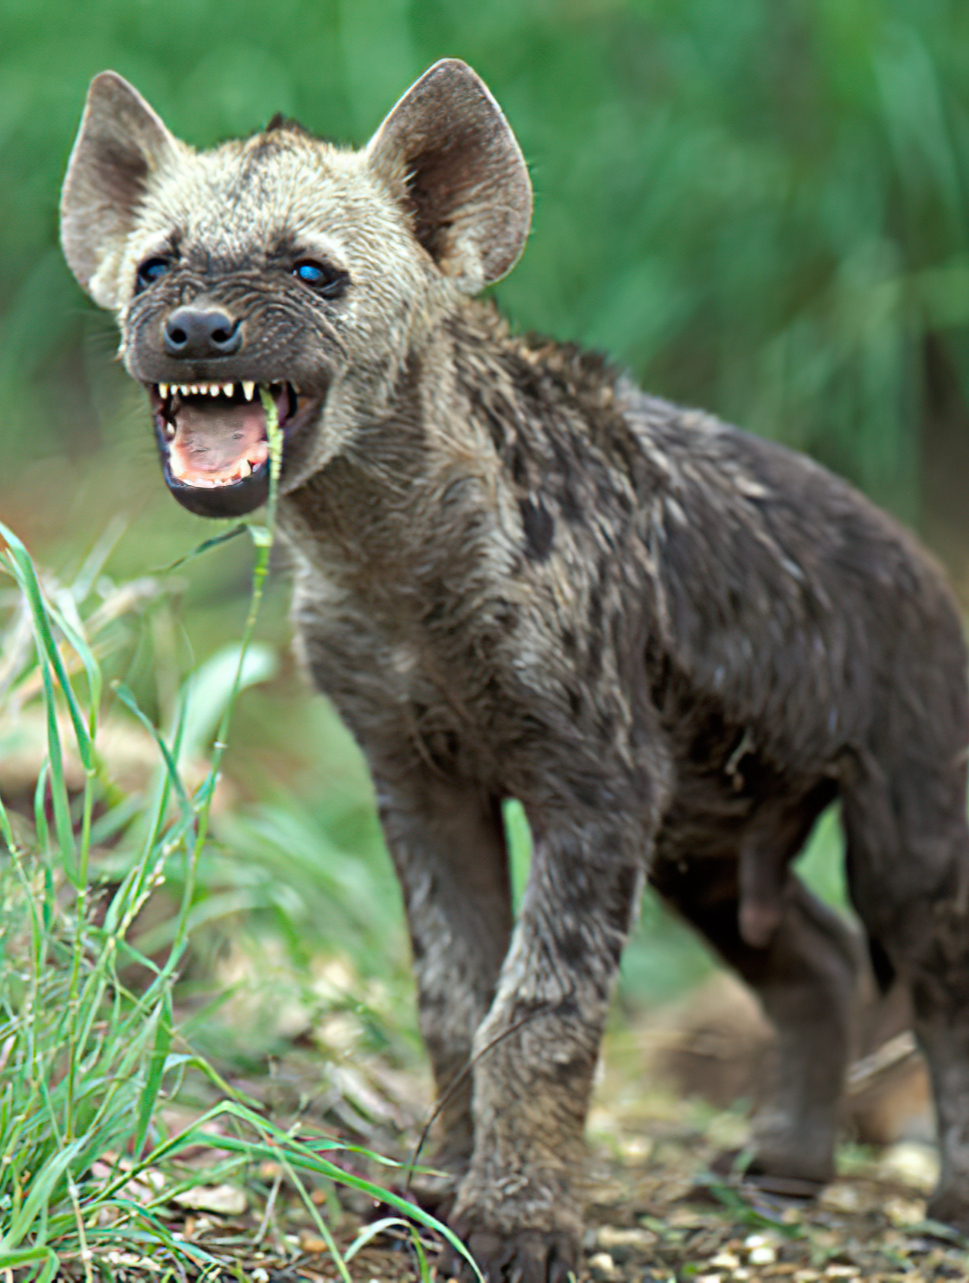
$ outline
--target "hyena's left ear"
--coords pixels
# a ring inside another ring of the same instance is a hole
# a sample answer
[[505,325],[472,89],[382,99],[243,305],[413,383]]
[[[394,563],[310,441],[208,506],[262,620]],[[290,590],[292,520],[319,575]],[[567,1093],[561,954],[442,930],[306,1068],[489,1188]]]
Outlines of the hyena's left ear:
[[149,176],[159,168],[178,145],[156,113],[126,80],[109,70],[98,75],[91,84],[81,125],[69,162],[61,198],[61,241],[66,260],[80,284],[101,307],[119,307],[117,271],[135,212],[143,198]]
[[520,255],[528,233],[532,204],[531,186],[523,155],[497,103],[479,77],[464,63],[450,58],[433,65],[399,100],[370,142],[365,153],[372,169],[386,182],[412,215],[415,234],[441,270],[471,294],[508,273]]

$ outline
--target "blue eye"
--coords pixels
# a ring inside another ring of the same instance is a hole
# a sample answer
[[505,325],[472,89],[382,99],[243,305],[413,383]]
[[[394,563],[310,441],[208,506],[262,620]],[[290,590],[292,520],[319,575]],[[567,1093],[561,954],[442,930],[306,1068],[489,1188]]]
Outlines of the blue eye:
[[292,267],[292,274],[298,279],[326,298],[336,298],[344,293],[348,285],[349,277],[345,271],[330,264],[321,263],[314,260],[301,260]]
[[308,261],[297,264],[293,270],[295,275],[301,280],[309,284],[315,285],[321,283],[325,278],[326,274],[323,268],[318,264]]
[[146,289],[167,273],[170,267],[170,261],[163,257],[154,257],[146,260],[139,266],[137,273],[136,293]]

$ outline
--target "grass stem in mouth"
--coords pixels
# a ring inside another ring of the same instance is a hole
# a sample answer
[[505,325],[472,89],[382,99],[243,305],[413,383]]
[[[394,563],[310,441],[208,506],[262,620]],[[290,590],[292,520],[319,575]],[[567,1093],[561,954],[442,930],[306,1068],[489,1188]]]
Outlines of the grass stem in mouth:
[[267,525],[271,531],[274,527],[279,478],[281,471],[283,443],[283,434],[280,428],[278,410],[275,400],[268,388],[260,384],[258,390],[266,415],[266,430],[269,447],[269,465],[270,469],[269,488],[269,498],[267,504]]
[[[211,803],[227,739],[232,712],[242,683],[243,668],[260,609],[269,568],[274,535],[279,483],[282,460],[283,438],[277,407],[269,389],[260,384],[258,391],[266,413],[266,429],[269,448],[269,490],[265,521],[247,523],[256,551],[253,569],[250,604],[242,634],[238,664],[232,689],[221,718],[213,747],[209,773],[197,795],[202,800],[198,812],[198,829],[191,868],[193,872],[206,837]],[[185,942],[180,937],[175,943],[180,946]]]

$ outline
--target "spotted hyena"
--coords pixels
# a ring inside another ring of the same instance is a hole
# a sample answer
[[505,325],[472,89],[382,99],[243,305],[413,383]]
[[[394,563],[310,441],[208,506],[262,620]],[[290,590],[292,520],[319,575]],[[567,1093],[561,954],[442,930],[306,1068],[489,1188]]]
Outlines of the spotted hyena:
[[[422,1028],[443,1102],[440,1161],[456,1175],[451,1221],[492,1279],[559,1280],[578,1263],[584,1124],[610,987],[647,878],[755,989],[779,1035],[779,1083],[754,1123],[753,1168],[764,1179],[828,1180],[859,960],[855,937],[789,869],[821,809],[839,797],[846,836],[848,884],[880,976],[907,982],[939,1109],[942,1171],[931,1214],[969,1229],[969,842],[965,817],[966,655],[954,604],[934,564],[890,518],[808,458],[645,394],[598,356],[542,339],[515,336],[473,295],[511,269],[524,245],[532,209],[529,176],[514,137],[486,87],[462,62],[435,64],[401,99],[363,151],[342,150],[279,118],[260,134],[199,154],[175,137],[128,83],[109,71],[94,80],[63,191],[63,247],[74,274],[96,302],[117,314],[124,366],[145,388],[166,483],[187,509],[217,518],[252,511],[267,495],[267,443],[260,387],[274,396],[284,436],[279,524],[295,563],[296,641],[315,683],[333,700],[368,758],[410,925]],[[519,919],[512,919],[502,801],[520,799],[534,834],[534,855]]]

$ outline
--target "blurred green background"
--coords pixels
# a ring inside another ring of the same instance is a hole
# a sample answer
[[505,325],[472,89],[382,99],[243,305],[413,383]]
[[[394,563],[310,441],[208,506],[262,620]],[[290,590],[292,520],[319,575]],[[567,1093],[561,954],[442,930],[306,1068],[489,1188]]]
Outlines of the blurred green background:
[[[199,147],[261,127],[278,109],[337,142],[363,144],[402,91],[436,58],[457,55],[476,67],[503,106],[530,164],[537,197],[533,231],[522,262],[496,292],[514,324],[607,349],[651,389],[807,450],[902,516],[940,553],[964,598],[969,581],[969,7],[958,0],[430,0],[90,0],[0,0],[0,515],[57,575],[71,576],[108,529],[117,535],[106,569],[118,581],[158,568],[213,534],[213,526],[182,512],[163,489],[142,398],[113,359],[113,324],[82,296],[59,256],[56,226],[58,189],[91,76],[109,66],[131,79],[176,133]],[[292,952],[304,947],[305,931],[336,940],[353,923],[357,968],[407,967],[396,896],[371,811],[366,775],[347,737],[321,699],[309,701],[286,653],[285,578],[278,574],[261,632],[278,672],[244,696],[227,765],[237,793],[216,835],[241,862],[209,875],[209,894],[240,881],[263,890],[239,901],[212,900],[209,919],[229,918],[233,904],[273,916]],[[166,644],[183,673],[238,634],[245,611],[250,553],[240,540],[176,573],[177,613],[133,632],[113,662],[160,717],[165,714],[159,653]],[[627,984],[663,997],[706,964],[648,907],[646,934],[627,966]]]

